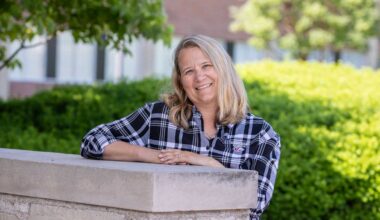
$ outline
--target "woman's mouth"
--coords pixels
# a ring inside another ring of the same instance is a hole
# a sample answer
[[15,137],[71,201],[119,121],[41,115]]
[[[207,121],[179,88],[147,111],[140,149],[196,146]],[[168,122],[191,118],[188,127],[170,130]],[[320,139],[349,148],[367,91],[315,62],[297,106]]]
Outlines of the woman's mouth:
[[209,83],[202,85],[195,88],[196,90],[200,90],[205,89],[211,87],[213,83]]

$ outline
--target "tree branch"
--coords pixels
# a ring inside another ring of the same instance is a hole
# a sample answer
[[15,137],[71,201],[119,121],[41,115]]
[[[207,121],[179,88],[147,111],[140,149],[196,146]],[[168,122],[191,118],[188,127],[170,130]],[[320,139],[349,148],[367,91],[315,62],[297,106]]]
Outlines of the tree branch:
[[42,41],[35,44],[28,45],[24,45],[23,49],[27,49],[36,47],[47,43],[47,41],[51,39],[52,38],[48,38],[44,41]]
[[19,48],[18,48],[2,63],[0,67],[0,71],[8,65],[14,58],[22,49],[27,49],[39,46],[44,44],[51,38],[47,38],[47,40],[39,42],[35,44],[27,45],[25,45],[25,40],[22,40],[21,44],[20,44]]
[[24,48],[25,44],[25,40],[24,39],[21,43],[19,48],[15,51],[14,51],[12,55],[6,59],[0,67],[0,71],[8,65],[13,58],[17,55],[20,50]]

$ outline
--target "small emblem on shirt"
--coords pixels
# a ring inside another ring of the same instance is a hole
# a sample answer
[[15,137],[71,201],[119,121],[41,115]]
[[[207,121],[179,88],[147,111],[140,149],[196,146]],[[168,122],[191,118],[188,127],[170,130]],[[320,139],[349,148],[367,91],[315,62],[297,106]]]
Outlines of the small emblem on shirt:
[[236,152],[242,152],[244,149],[243,145],[236,145],[233,147],[233,151]]

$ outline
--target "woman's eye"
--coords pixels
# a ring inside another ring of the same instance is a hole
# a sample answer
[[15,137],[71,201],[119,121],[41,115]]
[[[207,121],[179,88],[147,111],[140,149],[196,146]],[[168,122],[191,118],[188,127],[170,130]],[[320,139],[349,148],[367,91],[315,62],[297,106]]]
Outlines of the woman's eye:
[[190,70],[186,70],[185,72],[184,70],[184,75],[188,75],[192,73],[194,71]]
[[210,64],[206,64],[204,65],[203,66],[204,69],[207,69],[213,66]]

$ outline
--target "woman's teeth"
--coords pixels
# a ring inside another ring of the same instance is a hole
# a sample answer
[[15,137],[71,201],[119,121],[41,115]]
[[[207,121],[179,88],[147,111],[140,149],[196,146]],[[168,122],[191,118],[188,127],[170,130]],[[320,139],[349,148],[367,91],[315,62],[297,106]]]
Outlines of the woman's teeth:
[[207,84],[206,84],[199,87],[196,87],[196,90],[199,90],[207,88],[211,86],[213,84],[211,83]]

